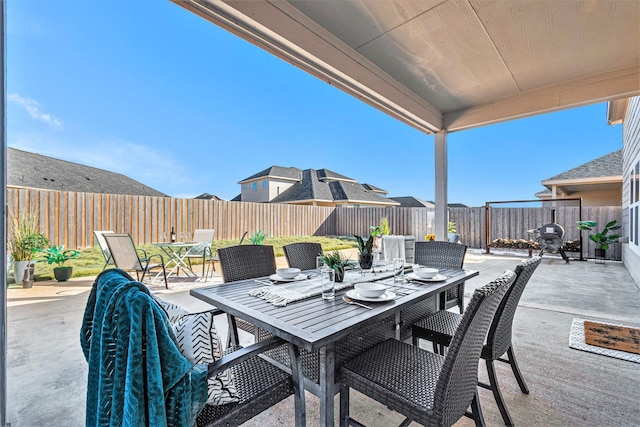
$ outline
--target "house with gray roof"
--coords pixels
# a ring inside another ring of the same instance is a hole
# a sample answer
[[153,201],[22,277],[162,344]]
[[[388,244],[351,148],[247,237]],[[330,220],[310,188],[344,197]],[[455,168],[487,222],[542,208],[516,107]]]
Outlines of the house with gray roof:
[[622,202],[622,183],[623,179],[622,168],[622,150],[620,149],[549,178],[540,182],[546,189],[534,195],[543,200],[555,198],[580,197],[584,206],[620,206]]
[[110,172],[105,170],[58,159],[9,147],[7,151],[7,186],[44,189],[49,190],[80,192],[166,197],[166,195],[144,184],[118,173]]
[[303,170],[293,167],[272,166],[240,181],[241,189],[241,194],[232,200],[239,201],[300,204],[304,205],[325,206],[399,206],[399,203],[386,197],[387,191],[370,184],[360,184],[355,180],[327,169],[309,169]]

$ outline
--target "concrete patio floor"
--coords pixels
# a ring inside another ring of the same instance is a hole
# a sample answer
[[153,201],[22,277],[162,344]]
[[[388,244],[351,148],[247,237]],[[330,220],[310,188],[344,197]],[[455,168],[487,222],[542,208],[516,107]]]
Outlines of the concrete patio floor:
[[[524,293],[514,323],[514,346],[520,366],[531,393],[527,396],[521,393],[508,366],[498,363],[497,370],[502,390],[515,424],[522,426],[640,426],[640,364],[568,348],[570,326],[574,317],[617,322],[640,326],[640,290],[620,262],[601,263],[573,261],[567,265],[560,259],[545,256]],[[13,426],[83,426],[87,368],[79,343],[79,333],[84,309],[92,278],[82,278],[59,284],[55,282],[36,282],[31,290],[13,287],[8,290],[7,355],[7,421]],[[465,263],[466,268],[479,270],[481,275],[466,283],[466,296],[527,257],[514,255],[486,255],[478,251],[469,251]],[[404,417],[363,396],[352,393],[352,416],[369,426],[398,425]],[[289,398],[245,424],[249,426],[293,426],[293,402]],[[207,310],[207,305],[191,297],[186,290],[159,290],[163,298],[177,303],[192,311]],[[490,391],[480,390],[481,405],[488,426],[504,425]],[[306,401],[309,426],[318,426],[318,399],[308,393]],[[471,420],[463,418],[455,425],[472,426]],[[479,370],[481,379],[487,380],[483,362]],[[219,330],[225,330],[224,319],[220,318]],[[284,258],[278,258],[278,264],[285,264]]]

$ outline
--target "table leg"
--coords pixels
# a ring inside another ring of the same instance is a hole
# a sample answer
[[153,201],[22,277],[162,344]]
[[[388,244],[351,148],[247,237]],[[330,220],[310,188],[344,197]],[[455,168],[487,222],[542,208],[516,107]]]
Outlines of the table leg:
[[330,427],[334,426],[334,393],[335,371],[335,348],[333,342],[320,349],[319,354],[319,376],[320,380],[319,389],[320,409],[320,426]]
[[303,376],[302,363],[299,348],[290,342],[288,345],[291,364],[292,377],[294,386],[295,426],[306,427],[306,411]]

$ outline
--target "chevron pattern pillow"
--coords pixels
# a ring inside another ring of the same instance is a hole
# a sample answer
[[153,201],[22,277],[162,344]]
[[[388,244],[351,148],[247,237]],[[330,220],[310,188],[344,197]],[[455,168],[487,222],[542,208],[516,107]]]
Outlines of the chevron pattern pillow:
[[[222,358],[222,348],[213,319],[213,313],[209,312],[202,313],[188,314],[182,315],[173,325],[179,349],[182,355],[186,357],[192,364],[210,364]],[[234,379],[231,370],[227,370],[208,380],[208,404],[217,405],[238,402],[238,394],[234,384]]]
[[166,301],[153,295],[154,299],[163,310],[164,310],[168,317],[170,322],[172,325],[178,321],[183,315],[188,314],[188,312],[181,307],[175,304]]

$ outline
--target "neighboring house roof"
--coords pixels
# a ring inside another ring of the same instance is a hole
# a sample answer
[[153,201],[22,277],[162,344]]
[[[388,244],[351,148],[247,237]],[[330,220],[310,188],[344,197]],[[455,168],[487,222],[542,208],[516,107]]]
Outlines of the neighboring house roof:
[[238,183],[241,184],[250,181],[256,180],[256,179],[269,177],[270,178],[278,178],[299,181],[301,178],[302,171],[300,169],[293,167],[287,167],[289,168],[274,165],[249,177],[242,180]]
[[388,194],[388,191],[385,190],[378,187],[374,186],[370,184],[364,183],[366,184],[362,184],[365,188],[371,191],[382,194]]
[[547,188],[535,194],[538,198],[548,198],[552,196],[552,190],[555,185],[558,195],[563,196],[567,196],[579,191],[600,190],[605,190],[619,188],[622,182],[622,149],[620,149],[563,172],[550,178],[541,181],[541,184]]
[[166,195],[124,175],[76,163],[49,157],[34,153],[24,151],[8,147],[7,152],[7,184],[11,186],[46,189],[50,190],[114,194],[166,197]]
[[435,207],[435,204],[423,200],[416,197],[410,196],[404,196],[402,197],[391,197],[390,199],[394,200],[399,202],[401,207],[426,207],[431,208]]
[[[450,208],[463,208],[468,207],[467,205],[460,203],[449,203],[446,205]],[[435,206],[435,202],[433,201],[428,201],[426,202],[432,205]]]
[[317,175],[319,180],[327,181],[332,180],[341,181],[358,182],[353,179],[324,168],[317,171]]
[[222,201],[220,200],[224,200],[216,195],[213,195],[205,192],[193,198],[195,199],[214,200],[215,200]]
[[622,151],[621,149],[608,154],[561,173],[557,175],[542,181],[543,185],[549,181],[572,180],[601,177],[616,176],[622,176]]
[[[332,178],[329,180],[327,172],[332,172],[325,169],[320,170],[309,169],[302,171],[302,179],[281,194],[270,201],[273,203],[290,203],[311,201],[335,203],[366,203],[390,205],[398,205],[398,203],[381,195],[358,183],[351,180],[347,180],[342,175],[331,173]],[[336,177],[341,177],[338,181]]]

